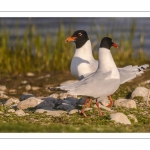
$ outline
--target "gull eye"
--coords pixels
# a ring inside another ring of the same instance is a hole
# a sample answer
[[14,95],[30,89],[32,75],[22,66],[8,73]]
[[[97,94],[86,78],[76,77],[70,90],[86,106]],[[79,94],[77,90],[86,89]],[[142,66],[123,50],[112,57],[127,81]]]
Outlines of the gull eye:
[[78,33],[78,36],[82,36],[82,34],[80,33]]

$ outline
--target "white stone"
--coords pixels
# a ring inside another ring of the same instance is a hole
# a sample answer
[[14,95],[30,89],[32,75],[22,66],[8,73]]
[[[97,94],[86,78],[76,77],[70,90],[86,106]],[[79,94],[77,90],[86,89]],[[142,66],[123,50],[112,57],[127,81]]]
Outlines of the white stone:
[[42,102],[43,102],[43,100],[33,97],[29,97],[28,99],[24,100],[19,103],[18,102],[17,108],[20,109],[24,109],[36,107],[38,105]]
[[119,106],[129,108],[136,108],[136,102],[134,100],[130,99],[125,99],[121,98],[119,99],[114,101],[114,106],[117,106],[115,107]]
[[26,75],[30,77],[35,76],[35,74],[31,72],[28,72]]
[[142,85],[145,84],[143,85],[147,84],[150,84],[150,80],[147,80],[141,83]]
[[71,115],[76,113],[80,111],[78,109],[74,109],[72,110],[67,114]]
[[4,114],[4,112],[0,111],[0,114]]
[[25,80],[20,82],[22,83],[20,84],[27,84],[29,82]]
[[87,108],[85,108],[84,111],[89,111],[93,109],[94,108],[89,107]]
[[14,104],[18,104],[20,102],[18,98],[9,98],[4,105],[6,106],[10,106]]
[[41,88],[39,87],[34,87],[33,85],[32,90],[36,91],[34,90],[39,90]]
[[66,93],[60,93],[59,95],[59,99],[63,99],[62,100],[67,98],[68,94]]
[[20,109],[21,110],[16,110],[15,114],[18,116],[25,116],[25,112],[24,111]]
[[149,89],[148,89],[144,87],[137,87],[132,93],[131,97],[133,98],[136,97],[140,96],[143,97],[148,97],[148,95]]
[[26,91],[31,90],[31,84],[30,86],[29,84],[25,86],[25,89],[28,90]]
[[18,91],[15,89],[10,89],[9,92],[12,93],[16,93]]
[[8,112],[13,113],[16,111],[13,109],[9,109]]
[[10,97],[4,94],[4,91],[0,91],[0,98],[3,99],[8,99]]
[[56,93],[52,94],[48,97],[51,97],[55,99],[58,99],[59,95]]
[[6,86],[2,85],[0,85],[0,90],[5,91],[7,89]]
[[112,120],[113,120],[118,123],[125,124],[131,124],[130,120],[129,120],[125,114],[121,113],[117,112],[119,113],[110,114],[111,121]]

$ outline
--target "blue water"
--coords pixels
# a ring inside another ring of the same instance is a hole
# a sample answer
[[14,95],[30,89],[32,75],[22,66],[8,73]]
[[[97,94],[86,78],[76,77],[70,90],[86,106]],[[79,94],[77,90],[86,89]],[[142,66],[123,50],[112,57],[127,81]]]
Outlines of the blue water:
[[[101,18],[83,18],[77,17],[79,18],[0,18],[0,27],[1,29],[5,26],[8,32],[9,30],[11,34],[11,39],[16,37],[16,26],[18,30],[18,35],[22,38],[27,26],[32,25],[34,25],[37,33],[44,37],[48,34],[55,36],[57,33],[59,29],[61,23],[63,23],[65,29],[69,29],[73,24],[74,30],[74,31],[80,29],[86,30],[92,42],[98,40],[96,35],[94,35],[96,31],[96,33],[102,36],[105,36],[104,33],[113,33],[114,39],[115,37],[115,41],[117,44],[122,33],[125,37],[129,37],[131,26],[133,19],[135,20],[136,28],[133,43],[133,49],[135,50],[139,50],[140,48],[140,38],[142,34],[143,44],[143,49],[146,53],[150,53],[150,18],[127,18],[129,17],[121,18],[105,18],[107,17]],[[94,24],[94,31],[92,32],[91,28]],[[102,30],[106,30],[103,33]],[[114,29],[114,31],[111,30]]]

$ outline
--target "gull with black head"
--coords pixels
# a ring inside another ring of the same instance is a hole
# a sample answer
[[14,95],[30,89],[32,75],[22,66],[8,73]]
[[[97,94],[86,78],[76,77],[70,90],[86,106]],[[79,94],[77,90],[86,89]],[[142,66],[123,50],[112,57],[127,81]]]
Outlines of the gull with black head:
[[[101,42],[100,45],[98,55],[98,66],[96,71],[90,74],[79,81],[75,82],[76,83],[67,84],[65,85],[65,89],[69,95],[78,95],[85,96],[89,97],[85,100],[85,104],[90,97],[90,99],[95,98],[97,107],[98,107],[99,115],[102,116],[102,113],[99,107],[99,103],[97,101],[98,98],[111,95],[112,94],[119,88],[120,84],[120,75],[115,63],[111,54],[110,49],[111,46],[116,47],[118,46],[113,42],[111,38],[107,37],[104,37]],[[86,115],[84,112],[85,107],[83,107],[82,111],[81,109],[82,114],[86,117]],[[61,85],[60,88],[61,90]]]

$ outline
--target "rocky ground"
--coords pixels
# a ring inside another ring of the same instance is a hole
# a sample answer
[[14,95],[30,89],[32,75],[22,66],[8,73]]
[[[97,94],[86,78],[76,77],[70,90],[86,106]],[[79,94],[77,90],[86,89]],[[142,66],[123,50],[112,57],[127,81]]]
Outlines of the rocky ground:
[[[22,75],[16,75],[1,77],[0,80],[0,103],[1,101],[0,108],[0,119],[2,123],[17,122],[17,117],[23,117],[28,116],[30,119],[30,122],[34,114],[40,114],[54,118],[58,118],[66,116],[72,117],[73,115],[78,114],[77,118],[83,118],[83,116],[79,115],[85,99],[85,97],[70,96],[66,95],[66,93],[58,91],[49,91],[48,87],[56,86],[65,81],[70,80],[76,80],[69,73],[47,73],[41,74],[33,73],[29,73]],[[114,122],[114,124],[122,124],[126,125],[139,124],[143,121],[147,122],[150,118],[149,103],[149,98],[150,92],[149,88],[150,82],[149,72],[147,72],[142,76],[137,78],[131,82],[125,84],[121,86],[113,96],[115,100],[113,108],[107,108],[106,106],[110,101],[106,98],[99,99],[99,104],[104,116],[102,119],[108,122]],[[98,118],[99,117],[96,109],[96,105],[93,103],[92,107],[86,109],[86,113],[90,116],[91,120],[93,118],[95,113]],[[40,120],[34,118],[32,123],[37,122]],[[50,119],[48,124],[55,123]],[[142,116],[147,118],[144,120],[141,118]],[[43,120],[43,124],[47,124],[44,122]],[[59,122],[62,123],[62,120]],[[11,118],[13,115],[13,119]]]

